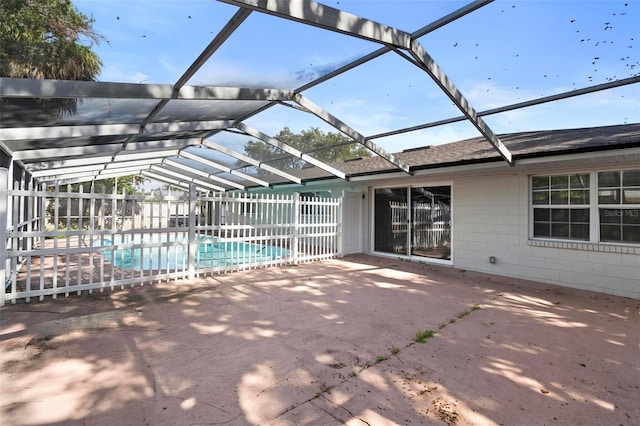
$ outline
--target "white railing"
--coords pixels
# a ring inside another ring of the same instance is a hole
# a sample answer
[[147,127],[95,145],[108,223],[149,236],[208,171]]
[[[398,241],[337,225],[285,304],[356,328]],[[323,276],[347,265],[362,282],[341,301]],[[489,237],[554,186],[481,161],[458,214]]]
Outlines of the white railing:
[[409,210],[406,202],[391,201],[390,203],[391,215],[391,233],[392,239],[391,244],[393,253],[406,253],[407,245],[407,234],[409,231]]
[[438,203],[416,203],[413,209],[412,246],[422,248],[432,248],[446,246],[450,246],[451,242],[450,216],[451,214],[450,205]]
[[14,224],[1,224],[7,234],[2,240],[6,266],[0,304],[25,300],[77,293],[191,278],[208,274],[324,259],[338,256],[340,199],[301,198],[297,195],[283,195],[236,193],[217,193],[205,196],[194,193],[159,196],[72,192],[55,187],[51,190],[15,189],[6,192],[10,206],[27,206],[27,220]]
[[[414,203],[410,213],[408,203],[392,201],[390,205],[391,215],[391,232],[393,253],[401,253],[406,251],[407,234],[411,229],[411,246],[415,249],[428,249],[442,247],[449,247],[451,243],[451,231],[450,227],[451,213],[450,205],[439,203]],[[411,215],[411,220],[409,225],[409,214]]]

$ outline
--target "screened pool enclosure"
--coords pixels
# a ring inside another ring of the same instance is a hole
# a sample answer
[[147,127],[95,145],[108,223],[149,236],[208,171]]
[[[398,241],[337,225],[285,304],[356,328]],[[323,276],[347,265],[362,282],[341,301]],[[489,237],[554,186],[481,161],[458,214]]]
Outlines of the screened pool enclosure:
[[[344,243],[361,250],[442,259],[451,258],[451,188],[422,186],[391,190],[375,187],[375,237],[355,211],[345,207],[346,199],[356,207],[360,196],[341,197],[343,187],[331,197],[308,197],[290,194],[312,192],[304,187],[338,180],[361,192],[371,177],[412,177],[420,165],[409,165],[398,156],[403,149],[440,143],[442,134],[461,138],[481,136],[509,169],[517,161],[498,135],[521,130],[517,112],[534,111],[524,122],[533,124],[543,109],[556,117],[579,108],[584,127],[615,109],[599,107],[596,96],[606,91],[617,108],[632,104],[640,79],[634,39],[638,12],[626,4],[600,4],[587,22],[574,22],[575,7],[532,2],[508,3],[488,0],[439,2],[392,1],[319,3],[308,0],[225,0],[217,2],[163,2],[110,6],[103,2],[78,2],[93,17],[97,33],[107,19],[121,26],[103,52],[105,74],[99,82],[0,77],[0,281],[4,282],[0,303],[198,276],[211,273],[326,258],[342,254]],[[69,191],[69,185],[136,174],[172,190],[152,195]],[[285,143],[273,136],[287,129],[317,128],[344,136],[301,147]],[[559,29],[551,39],[532,16],[544,16],[546,25]],[[633,104],[614,120],[633,121],[638,116]],[[604,21],[617,43],[600,40]],[[590,68],[610,60],[599,74]],[[592,100],[593,108],[587,114],[583,100]],[[346,219],[360,229],[340,227]],[[136,55],[118,55],[133,46]]]

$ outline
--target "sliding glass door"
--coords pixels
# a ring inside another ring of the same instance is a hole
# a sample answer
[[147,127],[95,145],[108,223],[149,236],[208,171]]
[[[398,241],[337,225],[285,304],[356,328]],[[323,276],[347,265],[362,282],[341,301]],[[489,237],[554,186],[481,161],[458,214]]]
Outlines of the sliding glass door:
[[451,260],[451,186],[447,185],[437,186],[386,188],[376,189],[374,193],[374,252],[402,255],[410,257],[422,257],[447,261]]
[[409,231],[408,198],[407,188],[386,188],[375,190],[374,211],[374,251],[393,254],[408,254],[407,247]]
[[433,187],[411,187],[411,210],[412,214],[410,247],[411,255],[446,260],[451,260],[451,186],[435,186]]

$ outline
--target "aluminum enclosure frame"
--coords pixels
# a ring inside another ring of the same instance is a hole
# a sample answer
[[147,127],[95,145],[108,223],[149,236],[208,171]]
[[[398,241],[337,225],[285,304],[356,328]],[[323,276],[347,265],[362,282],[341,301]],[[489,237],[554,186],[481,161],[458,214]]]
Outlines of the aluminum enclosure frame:
[[[219,0],[239,8],[174,85],[0,78],[0,100],[53,98],[68,99],[94,99],[146,101],[152,106],[137,112],[143,116],[134,122],[104,121],[75,124],[55,123],[51,125],[7,125],[0,127],[0,147],[36,182],[96,180],[105,177],[149,173],[151,169],[184,174],[184,185],[196,178],[217,190],[247,190],[253,187],[272,187],[273,181],[241,170],[250,167],[275,178],[278,184],[304,185],[306,181],[293,170],[282,170],[269,163],[278,159],[258,159],[208,139],[222,131],[239,132],[278,148],[287,156],[291,156],[342,179],[349,180],[350,176],[338,167],[319,160],[312,155],[319,149],[303,152],[247,125],[244,121],[276,105],[295,107],[320,119],[348,137],[350,143],[358,143],[386,161],[400,172],[412,175],[412,168],[374,143],[374,139],[462,121],[469,121],[511,167],[515,164],[511,153],[482,117],[640,82],[640,75],[632,77],[477,112],[417,39],[489,4],[493,0],[475,0],[411,33],[309,0]],[[294,90],[224,86],[192,86],[186,84],[215,54],[255,11],[324,30],[370,41],[382,46],[373,52],[350,62]],[[367,136],[305,96],[303,92],[387,53],[395,53],[425,72],[463,114],[459,116]],[[229,102],[217,117],[189,120],[171,116],[159,119],[172,101],[197,102]],[[228,166],[203,155],[209,152],[231,158],[236,165]],[[199,163],[192,171],[180,158]]]

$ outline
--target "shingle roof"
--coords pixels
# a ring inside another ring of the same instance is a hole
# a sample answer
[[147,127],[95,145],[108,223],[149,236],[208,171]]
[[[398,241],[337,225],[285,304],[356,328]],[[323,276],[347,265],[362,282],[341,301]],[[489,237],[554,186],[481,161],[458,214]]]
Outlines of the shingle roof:
[[[573,153],[588,152],[640,146],[640,123],[631,124],[600,127],[557,130],[533,131],[499,135],[502,141],[513,154],[515,160]],[[482,136],[456,142],[407,150],[394,154],[400,159],[405,162],[414,170],[444,167],[456,165],[504,161],[493,147]],[[369,157],[332,165],[351,176],[392,172],[397,171],[391,164],[379,157]],[[297,175],[304,179],[324,178],[332,176],[316,167],[297,171]]]

